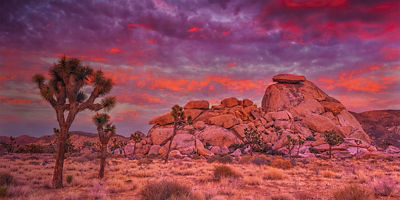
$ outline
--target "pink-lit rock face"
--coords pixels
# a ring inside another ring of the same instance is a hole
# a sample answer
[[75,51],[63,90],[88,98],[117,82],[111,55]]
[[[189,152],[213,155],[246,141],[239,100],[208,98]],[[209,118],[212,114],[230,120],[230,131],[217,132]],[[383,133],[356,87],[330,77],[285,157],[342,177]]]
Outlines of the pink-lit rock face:
[[302,82],[303,82],[307,79],[303,76],[301,76],[289,74],[280,74],[275,76],[271,79],[275,82],[282,83],[287,83],[294,84]]

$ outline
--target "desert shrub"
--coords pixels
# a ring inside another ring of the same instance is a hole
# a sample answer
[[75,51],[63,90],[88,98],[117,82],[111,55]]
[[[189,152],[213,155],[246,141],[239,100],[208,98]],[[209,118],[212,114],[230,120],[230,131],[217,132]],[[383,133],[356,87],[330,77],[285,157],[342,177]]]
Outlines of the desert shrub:
[[71,184],[73,179],[73,176],[71,175],[67,175],[66,180],[68,184]]
[[9,173],[5,172],[1,172],[0,175],[0,186],[6,186],[11,185],[14,181],[14,177]]
[[293,166],[291,162],[287,160],[279,159],[274,159],[276,160],[272,160],[270,166],[281,169],[289,169],[293,168]]
[[311,136],[308,136],[306,139],[306,141],[316,141],[315,137]]
[[332,178],[336,176],[336,175],[337,174],[332,171],[328,170],[324,170],[323,172],[322,170],[322,176],[326,178]]
[[274,168],[269,168],[271,169],[266,170],[264,173],[263,179],[266,180],[280,180],[284,178],[284,174],[282,170]]
[[268,165],[270,164],[270,160],[268,159],[264,156],[260,156],[255,158],[250,162],[256,165]]
[[153,163],[153,160],[150,158],[145,158],[138,160],[137,164],[140,165],[147,165]]
[[317,149],[313,147],[310,147],[309,150],[311,153],[316,154],[320,154],[321,152]]
[[6,186],[0,186],[0,197],[5,197],[7,194],[8,187]]
[[234,162],[233,161],[232,157],[228,155],[220,156],[222,155],[214,155],[210,157],[207,160],[208,164],[209,163],[217,162],[225,164],[230,163]]
[[366,200],[373,199],[372,192],[368,189],[358,184],[350,184],[334,192],[333,196],[335,200]]
[[373,187],[375,195],[380,196],[389,196],[393,193],[396,188],[396,182],[395,180],[388,177],[385,177],[377,180],[373,183]]
[[291,195],[287,194],[279,194],[277,195],[271,196],[271,200],[294,200],[294,199]]
[[214,177],[216,180],[220,180],[221,178],[228,177],[237,178],[241,176],[229,166],[221,165],[223,166],[216,166],[214,170]]
[[146,184],[140,192],[141,197],[142,196],[143,200],[159,200],[180,199],[196,199],[196,198],[193,194],[190,187],[186,185],[185,185],[172,181],[162,180],[164,181],[154,182],[150,182]]

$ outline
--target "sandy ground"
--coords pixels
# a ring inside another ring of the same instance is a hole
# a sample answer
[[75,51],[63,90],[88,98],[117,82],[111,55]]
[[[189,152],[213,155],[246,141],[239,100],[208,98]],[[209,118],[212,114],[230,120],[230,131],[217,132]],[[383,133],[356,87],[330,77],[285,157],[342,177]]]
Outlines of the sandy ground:
[[[98,168],[98,160],[91,156],[70,157],[66,159],[64,167],[64,189],[52,189],[50,185],[54,164],[54,155],[36,154],[13,154],[0,156],[0,173],[10,173],[14,178],[14,183],[8,186],[7,199],[38,199],[42,200],[51,199],[143,199],[141,192],[146,185],[162,180],[173,181],[190,188],[197,199],[247,199],[251,200],[262,199],[334,199],[334,193],[350,184],[357,184],[373,194],[373,199],[400,199],[399,185],[400,179],[400,160],[375,159],[361,160],[350,159],[346,160],[316,160],[309,162],[297,161],[294,167],[290,169],[279,169],[280,165],[273,167],[267,164],[258,166],[250,161],[254,158],[246,157],[228,164],[215,163],[209,163],[205,160],[172,160],[165,165],[160,159],[153,159],[151,164],[140,164],[138,160],[130,160],[126,158],[109,158],[105,177],[102,181],[97,178]],[[223,165],[230,167],[238,176],[216,179],[214,175],[215,167]],[[262,159],[271,160],[280,159],[279,157],[267,156],[262,155]],[[71,182],[67,183],[67,175],[72,177]]]

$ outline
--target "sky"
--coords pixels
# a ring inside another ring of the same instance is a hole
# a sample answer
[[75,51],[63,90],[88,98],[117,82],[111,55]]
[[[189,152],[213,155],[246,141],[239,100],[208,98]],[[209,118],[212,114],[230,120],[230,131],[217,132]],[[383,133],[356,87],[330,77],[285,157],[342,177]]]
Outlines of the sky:
[[[67,0],[51,1],[0,1],[0,136],[19,135],[39,136],[52,134],[53,127],[57,127],[55,112],[40,96],[36,85],[30,80],[35,73],[48,74],[48,70],[62,55],[79,58],[84,64],[96,69],[100,69],[116,83],[110,95],[117,97],[118,104],[110,114],[119,134],[128,135],[137,130],[146,132],[150,127],[147,123],[154,117],[167,112],[176,104],[183,106],[190,99],[206,99],[213,105],[227,97],[248,98],[260,105],[266,87],[272,83],[271,79],[275,74],[286,73],[304,75],[331,96],[341,101],[349,110],[357,112],[380,109],[400,109],[400,1],[396,0],[192,0],[125,0],[111,1],[99,0],[71,1]],[[90,118],[96,113],[86,111],[79,114],[71,129],[96,133],[96,129]]]

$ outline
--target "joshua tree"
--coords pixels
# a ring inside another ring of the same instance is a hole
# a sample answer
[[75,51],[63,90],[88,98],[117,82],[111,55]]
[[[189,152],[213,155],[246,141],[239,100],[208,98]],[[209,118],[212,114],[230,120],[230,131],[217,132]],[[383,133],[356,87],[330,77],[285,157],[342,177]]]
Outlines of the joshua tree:
[[[101,103],[94,103],[97,98],[105,95],[111,91],[113,85],[111,79],[105,78],[103,72],[99,70],[95,72],[89,67],[83,66],[79,60],[75,58],[68,59],[64,56],[58,60],[58,63],[54,64],[49,70],[50,80],[45,83],[45,76],[38,74],[34,75],[32,79],[38,86],[41,95],[52,107],[56,113],[57,120],[59,124],[60,132],[57,136],[57,151],[52,183],[55,188],[61,188],[62,184],[63,168],[67,135],[72,124],[77,114],[82,111],[87,110],[97,111],[108,108],[114,100],[113,98],[106,98],[102,99]],[[83,89],[85,85],[92,85],[93,89],[88,98]]]
[[297,156],[299,156],[300,150],[300,149],[304,144],[305,141],[301,138],[300,137],[299,135],[298,138],[298,143]]
[[325,131],[324,135],[325,139],[325,142],[327,142],[329,146],[329,157],[331,160],[332,154],[332,146],[334,146],[343,143],[344,141],[343,137],[339,135],[334,131],[333,130],[331,131]]
[[10,142],[9,143],[5,142],[1,142],[1,145],[6,149],[8,153],[13,153],[15,151],[16,143],[16,138],[12,136],[9,137]]
[[136,144],[142,141],[145,136],[145,134],[139,131],[135,131],[134,133],[130,135],[130,141],[131,139],[134,143],[134,150],[133,155],[135,155],[136,151]]
[[253,151],[261,151],[265,149],[265,144],[262,138],[262,133],[251,127],[249,128],[245,128],[244,132],[245,136],[245,144],[250,146],[250,153],[252,157],[253,155]]
[[185,124],[185,118],[183,110],[183,108],[178,105],[176,105],[172,107],[171,115],[173,116],[174,120],[173,135],[166,140],[167,141],[169,140],[170,144],[169,142],[167,153],[165,159],[165,163],[167,163],[172,143],[175,136],[177,132],[177,130],[182,129]]
[[93,120],[97,128],[99,138],[100,142],[100,166],[99,175],[98,175],[100,179],[104,177],[104,169],[106,164],[107,148],[108,143],[110,138],[115,134],[115,129],[116,131],[115,125],[113,125],[109,122],[110,118],[109,115],[105,114],[106,113],[101,114],[97,113],[93,118]]
[[290,135],[287,135],[288,142],[287,142],[286,146],[288,149],[289,159],[292,160],[292,151],[297,143],[298,143],[298,139],[297,141],[294,137],[293,139]]

